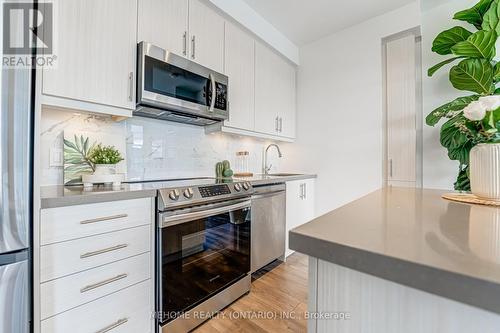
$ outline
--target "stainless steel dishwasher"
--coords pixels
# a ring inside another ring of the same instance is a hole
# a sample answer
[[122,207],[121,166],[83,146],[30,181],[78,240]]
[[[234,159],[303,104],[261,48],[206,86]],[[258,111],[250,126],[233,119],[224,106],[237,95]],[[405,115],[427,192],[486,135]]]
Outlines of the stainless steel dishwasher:
[[254,194],[252,197],[252,202],[251,213],[252,217],[251,224],[251,273],[256,271],[275,260],[284,257],[285,252],[286,208],[286,184],[270,184],[272,185],[254,186]]

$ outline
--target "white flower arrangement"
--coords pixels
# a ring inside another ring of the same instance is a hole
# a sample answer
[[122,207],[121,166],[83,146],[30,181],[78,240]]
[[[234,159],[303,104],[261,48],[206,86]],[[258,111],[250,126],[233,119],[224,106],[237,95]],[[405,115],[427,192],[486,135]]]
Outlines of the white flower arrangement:
[[465,107],[463,111],[465,118],[466,118],[472,121],[481,121],[486,117],[486,112],[493,111],[497,110],[500,106],[500,95],[495,95],[491,96],[485,96],[480,98],[476,101],[472,102],[466,107]]

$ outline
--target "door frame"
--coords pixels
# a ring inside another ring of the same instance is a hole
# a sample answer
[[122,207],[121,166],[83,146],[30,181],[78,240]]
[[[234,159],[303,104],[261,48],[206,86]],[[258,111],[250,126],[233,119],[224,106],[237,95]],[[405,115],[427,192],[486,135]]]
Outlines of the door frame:
[[420,189],[423,185],[423,99],[422,76],[422,40],[421,27],[418,26],[413,28],[396,33],[385,37],[381,39],[382,51],[382,85],[383,89],[382,94],[383,107],[382,124],[383,133],[382,172],[382,182],[384,187],[388,186],[388,152],[387,148],[388,140],[388,109],[387,86],[387,44],[392,41],[411,36],[415,37],[416,50],[416,55],[415,59],[416,63],[416,103],[415,107],[416,117],[416,163],[415,167],[416,173],[416,187]]

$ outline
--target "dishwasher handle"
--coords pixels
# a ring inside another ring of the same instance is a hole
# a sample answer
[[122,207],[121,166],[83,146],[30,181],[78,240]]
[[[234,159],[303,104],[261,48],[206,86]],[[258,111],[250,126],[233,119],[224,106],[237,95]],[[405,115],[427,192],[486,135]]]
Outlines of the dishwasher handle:
[[262,199],[279,195],[283,193],[286,193],[286,191],[280,190],[281,191],[267,192],[269,193],[257,194],[252,196],[252,200],[255,200]]

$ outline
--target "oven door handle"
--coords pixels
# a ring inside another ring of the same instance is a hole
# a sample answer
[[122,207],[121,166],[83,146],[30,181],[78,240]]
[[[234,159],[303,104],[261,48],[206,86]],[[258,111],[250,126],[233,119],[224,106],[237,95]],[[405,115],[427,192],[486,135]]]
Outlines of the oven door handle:
[[220,207],[202,211],[183,214],[168,216],[164,213],[159,215],[159,227],[162,228],[168,227],[188,222],[199,219],[233,211],[241,209],[250,208],[251,206],[251,201],[247,200],[239,203]]

